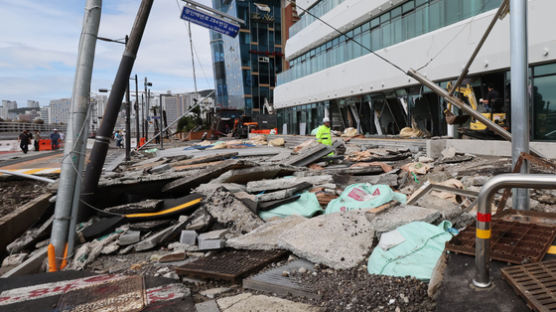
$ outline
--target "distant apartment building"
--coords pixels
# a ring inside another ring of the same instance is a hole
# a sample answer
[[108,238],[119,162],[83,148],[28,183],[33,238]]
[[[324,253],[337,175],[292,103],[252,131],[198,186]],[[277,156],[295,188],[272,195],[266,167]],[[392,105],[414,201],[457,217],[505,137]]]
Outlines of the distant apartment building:
[[31,100],[27,100],[27,104],[26,107],[31,108],[40,108],[39,101]]
[[68,124],[70,116],[71,98],[62,98],[64,99],[51,100],[50,102],[48,115],[49,118],[48,123],[61,123]]
[[5,120],[13,120],[17,119],[17,113],[15,112],[9,112],[12,110],[17,109],[17,103],[16,101],[6,100],[2,100],[2,105],[0,111],[0,117]]
[[194,92],[168,95],[162,96],[162,107],[166,113],[167,123],[169,124],[176,120],[194,106],[195,101],[200,101],[200,116],[203,120],[207,118],[207,113],[213,110],[215,98],[213,90],[209,89],[210,90],[202,90],[196,93]]

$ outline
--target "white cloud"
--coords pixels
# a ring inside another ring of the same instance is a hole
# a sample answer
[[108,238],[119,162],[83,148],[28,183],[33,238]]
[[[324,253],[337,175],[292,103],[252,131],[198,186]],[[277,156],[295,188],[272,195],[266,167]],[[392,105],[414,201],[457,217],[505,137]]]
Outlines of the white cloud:
[[[56,0],[37,2],[26,0],[0,0],[2,11],[0,26],[3,30],[0,42],[0,99],[15,99],[22,104],[28,99],[39,99],[42,105],[46,105],[53,95],[70,97],[77,55],[77,47],[81,30],[85,1],[72,1]],[[179,17],[181,11],[175,1],[155,1],[144,34],[132,74],[138,73],[141,81],[145,75],[153,82],[153,89],[163,91],[169,90],[180,92],[193,90],[191,59],[187,28]],[[110,38],[120,39],[130,32],[141,0],[122,0],[120,1],[104,1],[99,35]],[[115,76],[124,47],[120,44],[97,41],[92,90],[109,87]],[[199,88],[212,87],[212,66],[208,30],[192,24],[193,42],[198,55],[195,59]],[[210,5],[211,0],[201,0],[203,4]],[[178,1],[180,8],[183,2]]]

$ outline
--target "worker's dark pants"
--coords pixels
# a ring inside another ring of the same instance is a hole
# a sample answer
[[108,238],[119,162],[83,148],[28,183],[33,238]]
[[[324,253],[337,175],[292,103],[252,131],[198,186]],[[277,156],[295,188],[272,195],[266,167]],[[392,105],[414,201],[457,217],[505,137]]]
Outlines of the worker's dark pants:
[[34,147],[35,151],[39,151],[39,142],[40,141],[36,140],[34,142]]
[[26,154],[28,151],[28,143],[22,142],[21,141],[20,146],[21,150]]

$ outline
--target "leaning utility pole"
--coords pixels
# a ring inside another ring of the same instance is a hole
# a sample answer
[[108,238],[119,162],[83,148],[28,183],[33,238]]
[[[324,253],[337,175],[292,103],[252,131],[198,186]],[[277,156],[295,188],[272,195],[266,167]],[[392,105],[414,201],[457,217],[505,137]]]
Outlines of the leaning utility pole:
[[90,87],[98,32],[101,14],[102,0],[87,0],[85,9],[84,20],[81,34],[71,105],[71,116],[68,127],[62,163],[50,241],[48,248],[49,269],[50,273],[64,268],[67,263],[68,235],[75,235],[69,232],[70,217],[75,218],[71,213],[73,202],[77,197],[74,193],[81,173],[78,169],[85,156],[83,152],[85,142],[83,138],[88,127],[85,123],[90,99]]
[[[510,46],[511,68],[511,121],[512,143],[512,164],[515,168],[516,163],[522,152],[529,153],[529,137],[530,133],[529,122],[528,76],[528,42],[527,33],[528,29],[527,22],[527,0],[510,0]],[[513,194],[512,199],[514,209],[529,210],[529,189],[513,189]],[[529,166],[528,161],[524,160],[520,172],[526,175],[529,171]]]
[[[90,204],[96,192],[98,182],[100,178],[108,149],[111,135],[113,131],[127,85],[129,84],[129,79],[138,50],[154,0],[142,0],[133,26],[129,36],[129,41],[125,48],[108,100],[107,105],[102,122],[98,130],[97,134],[87,167],[83,187],[82,200]],[[81,210],[82,214],[85,209],[83,205]]]

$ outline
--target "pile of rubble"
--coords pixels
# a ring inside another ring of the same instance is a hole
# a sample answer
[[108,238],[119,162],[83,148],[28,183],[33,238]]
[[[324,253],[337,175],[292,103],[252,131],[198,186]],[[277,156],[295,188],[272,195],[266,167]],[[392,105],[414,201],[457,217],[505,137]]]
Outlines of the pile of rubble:
[[[443,249],[428,252],[427,242],[442,245],[475,220],[478,190],[493,175],[511,171],[511,160],[504,158],[478,157],[446,149],[438,159],[428,158],[422,147],[398,148],[348,143],[338,139],[333,146],[318,145],[312,140],[286,148],[284,138],[269,140],[260,137],[247,141],[203,142],[161,150],[152,149],[134,155],[132,161],[120,164],[111,171],[105,170],[99,184],[99,191],[89,220],[78,225],[75,251],[66,269],[92,271],[99,274],[132,274],[172,278],[191,289],[201,311],[245,311],[254,306],[292,305],[287,311],[344,311],[349,310],[434,311],[434,284],[426,284],[432,277]],[[4,259],[2,272],[13,271],[37,255],[43,255],[35,266],[44,270],[43,258],[53,218],[49,209],[37,219],[34,226],[6,246],[9,255]],[[414,256],[407,250],[417,247],[424,252],[418,273],[411,274],[399,267],[396,261]],[[548,210],[555,201],[552,192],[536,192],[532,206],[538,210]],[[425,243],[410,240],[411,232],[423,235]],[[274,284],[263,278],[266,271],[280,281]],[[551,169],[533,167],[541,173]],[[304,261],[306,266],[296,267],[298,261]],[[402,277],[410,274],[422,280]]]

